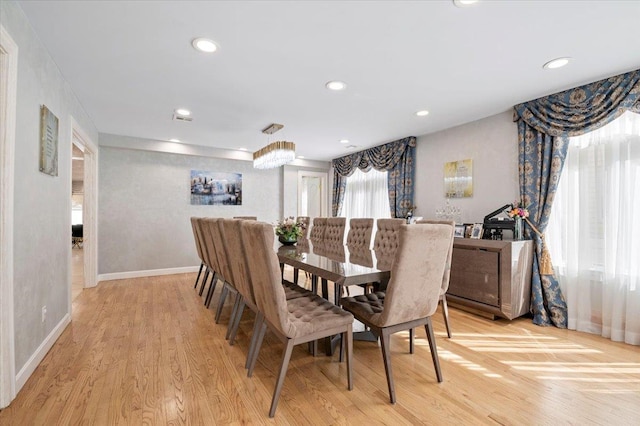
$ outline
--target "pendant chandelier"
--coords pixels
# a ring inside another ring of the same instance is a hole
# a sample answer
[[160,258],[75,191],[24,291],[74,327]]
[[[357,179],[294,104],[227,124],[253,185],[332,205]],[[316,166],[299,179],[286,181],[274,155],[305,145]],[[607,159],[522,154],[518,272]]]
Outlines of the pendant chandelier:
[[[286,141],[276,141],[269,144],[257,151],[253,153],[253,164],[255,169],[267,169],[276,168],[295,160],[295,143]],[[262,133],[271,135],[284,127],[283,125],[274,123],[262,130]]]

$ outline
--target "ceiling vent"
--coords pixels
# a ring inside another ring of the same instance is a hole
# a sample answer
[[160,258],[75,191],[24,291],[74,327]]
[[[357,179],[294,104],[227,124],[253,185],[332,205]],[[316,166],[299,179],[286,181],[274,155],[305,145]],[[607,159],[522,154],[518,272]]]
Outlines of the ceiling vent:
[[174,113],[173,116],[173,120],[178,121],[190,122],[194,120],[192,119],[194,118],[183,115],[181,115]]

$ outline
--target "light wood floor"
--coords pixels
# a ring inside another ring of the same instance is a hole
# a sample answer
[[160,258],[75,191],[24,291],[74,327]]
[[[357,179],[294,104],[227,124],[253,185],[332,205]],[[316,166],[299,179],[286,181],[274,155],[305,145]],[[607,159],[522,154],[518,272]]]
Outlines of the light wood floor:
[[419,331],[415,355],[408,354],[406,333],[396,335],[392,341],[392,356],[398,403],[390,405],[380,349],[374,342],[354,342],[354,391],[346,390],[346,368],[334,357],[312,357],[300,346],[294,352],[275,419],[269,420],[267,414],[283,347],[274,336],[267,336],[253,378],[247,379],[244,364],[253,319],[246,314],[236,346],[230,347],[224,338],[230,305],[223,315],[223,325],[213,324],[214,309],[206,310],[193,287],[194,274],[177,275],[101,282],[97,288],[85,289],[73,303],[73,320],[10,406],[0,412],[0,425],[129,424],[133,425],[198,424],[423,424],[562,425],[567,424],[638,425],[640,409],[640,349],[583,333],[534,326],[529,319],[491,321],[451,308],[453,339],[446,338],[440,311],[433,317],[444,381],[437,384],[423,329]]

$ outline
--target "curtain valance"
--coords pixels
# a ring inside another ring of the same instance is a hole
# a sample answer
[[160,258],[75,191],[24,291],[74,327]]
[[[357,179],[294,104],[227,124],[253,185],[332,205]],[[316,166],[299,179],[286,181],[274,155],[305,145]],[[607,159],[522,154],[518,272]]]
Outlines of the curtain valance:
[[560,137],[577,136],[594,130],[607,124],[622,115],[628,109],[640,114],[640,69],[627,73],[520,104],[514,107],[514,121],[522,120],[534,129],[551,136]]
[[408,137],[399,140],[358,152],[332,160],[332,164],[336,172],[342,176],[349,176],[358,168],[366,172],[372,168],[382,171],[390,171],[395,167],[405,154],[408,148],[416,146],[416,137]]
[[333,216],[340,216],[344,199],[347,178],[358,168],[366,172],[372,168],[381,171],[388,171],[387,182],[388,186],[391,217],[405,217],[409,209],[413,207],[413,187],[416,137],[412,136],[335,159],[332,162],[334,173],[332,211]]

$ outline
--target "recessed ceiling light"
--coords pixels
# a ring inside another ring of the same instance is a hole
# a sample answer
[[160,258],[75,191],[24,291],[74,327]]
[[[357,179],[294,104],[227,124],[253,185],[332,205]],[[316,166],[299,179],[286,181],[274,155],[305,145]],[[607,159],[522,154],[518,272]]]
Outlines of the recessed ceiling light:
[[478,2],[480,0],[453,0],[454,5],[458,7],[467,7],[472,5]]
[[429,113],[429,111],[425,110],[421,110],[414,113],[418,116],[427,116]]
[[191,111],[187,109],[181,108],[179,108],[175,110],[175,113],[179,115],[185,116],[189,116],[191,115]]
[[562,58],[557,58],[547,62],[543,66],[544,69],[554,69],[562,67],[568,64],[572,58],[568,57],[560,57]]
[[349,140],[345,139],[340,140],[340,143],[343,144],[348,144],[349,142]]
[[212,53],[216,51],[218,47],[212,40],[205,38],[200,37],[192,40],[192,45],[196,50],[207,53]]
[[247,151],[247,148],[241,147],[243,148],[239,148],[239,150],[243,151]]
[[326,88],[327,88],[334,91],[340,91],[346,89],[346,83],[339,81],[335,80],[337,81],[330,81],[325,84]]
[[181,142],[180,140],[175,138],[172,138],[168,140],[171,142]]
[[306,157],[301,155],[297,157],[300,159],[304,159]]

